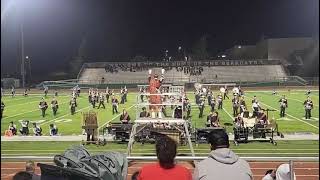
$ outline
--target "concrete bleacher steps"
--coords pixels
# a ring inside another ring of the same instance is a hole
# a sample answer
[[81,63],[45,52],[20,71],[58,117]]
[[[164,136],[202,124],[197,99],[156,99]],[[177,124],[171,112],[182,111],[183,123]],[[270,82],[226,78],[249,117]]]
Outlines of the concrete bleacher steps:
[[[179,83],[188,82],[236,82],[243,81],[247,82],[250,81],[257,82],[274,80],[285,77],[287,76],[284,69],[281,65],[252,65],[250,66],[221,66],[203,67],[203,71],[201,75],[195,76],[191,76],[183,72],[179,72],[174,68],[165,72],[166,83],[181,82]],[[81,83],[92,84],[97,84],[101,83],[101,79],[104,78],[104,83],[147,83],[148,71],[139,71],[135,72],[125,71],[121,71],[114,73],[106,72],[104,68],[84,68],[81,73],[79,80]]]

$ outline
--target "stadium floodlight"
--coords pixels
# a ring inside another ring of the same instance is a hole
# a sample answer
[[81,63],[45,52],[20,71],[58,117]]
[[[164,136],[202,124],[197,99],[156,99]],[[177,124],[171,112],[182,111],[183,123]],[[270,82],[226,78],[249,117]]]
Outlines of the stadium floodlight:
[[225,55],[220,56],[223,58],[224,58],[227,56]]

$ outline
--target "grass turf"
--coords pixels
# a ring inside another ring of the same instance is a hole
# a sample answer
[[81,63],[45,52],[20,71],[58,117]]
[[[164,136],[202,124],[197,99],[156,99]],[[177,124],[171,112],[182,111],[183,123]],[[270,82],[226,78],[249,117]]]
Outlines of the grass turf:
[[[278,141],[278,145],[274,146],[269,143],[252,142],[245,144],[240,144],[239,146],[235,146],[230,142],[230,148],[240,156],[269,156],[276,157],[292,156],[315,157],[319,156],[319,141]],[[75,145],[80,145],[80,142],[36,142],[37,144],[35,146],[35,142],[1,142],[1,156],[34,155],[41,156],[54,155],[62,153],[68,148]],[[127,144],[114,143],[108,143],[108,144],[104,146],[90,145],[85,145],[89,152],[93,154],[105,152],[110,151],[126,152]],[[155,155],[155,148],[153,144],[146,144],[142,145],[139,143],[135,143],[133,148],[132,155]],[[210,151],[210,146],[207,144],[200,144],[197,146],[194,145],[195,152],[197,156],[206,156]],[[178,146],[178,155],[185,155],[190,154],[190,150],[188,146]]]
[[[49,107],[44,118],[42,118],[41,113],[38,107],[41,95],[30,95],[29,97],[17,96],[13,98],[10,96],[6,96],[2,97],[2,100],[6,105],[1,122],[1,135],[7,129],[10,121],[12,121],[16,124],[18,129],[21,127],[19,121],[24,119],[31,120],[31,122],[39,122],[45,135],[49,135],[49,124],[54,123],[58,126],[59,132],[63,135],[78,135],[82,133],[82,116],[81,112],[92,110],[98,112],[98,123],[101,128],[104,125],[108,122],[119,122],[119,114],[112,114],[111,109],[111,104],[106,103],[106,109],[93,109],[88,102],[87,94],[83,92],[78,100],[77,114],[71,115],[69,108],[70,95],[62,95],[58,96],[59,108],[57,116],[55,118],[50,107],[50,103],[52,98],[52,93],[45,99],[49,105]],[[269,113],[271,118],[273,115],[279,125],[279,130],[283,133],[304,132],[319,133],[319,91],[313,91],[311,97],[314,103],[314,108],[312,112],[313,119],[309,120],[304,120],[304,108],[302,104],[306,98],[305,91],[300,91],[290,90],[292,91],[279,92],[279,95],[272,95],[271,92],[261,91],[251,91],[245,92],[245,99],[249,110],[251,110],[251,99],[255,94],[260,101],[263,108],[279,109],[279,105],[278,101],[281,95],[287,95],[289,107],[287,110],[286,118],[279,118],[279,111]],[[232,123],[233,119],[232,114],[232,109],[231,98],[224,101],[223,110],[218,110],[220,118],[221,124],[227,123]],[[192,123],[194,127],[200,128],[204,127],[206,120],[206,115],[209,114],[210,109],[206,101],[206,105],[203,118],[198,118],[199,109],[196,105],[193,106],[191,116],[192,114]],[[135,106],[137,93],[129,93],[128,97],[128,101],[125,105],[120,104],[119,111],[121,112],[123,108],[127,109],[132,119],[134,119],[136,114],[136,110]],[[192,92],[188,92],[188,97],[194,105],[194,96]],[[230,132],[233,128],[229,127],[226,130]]]

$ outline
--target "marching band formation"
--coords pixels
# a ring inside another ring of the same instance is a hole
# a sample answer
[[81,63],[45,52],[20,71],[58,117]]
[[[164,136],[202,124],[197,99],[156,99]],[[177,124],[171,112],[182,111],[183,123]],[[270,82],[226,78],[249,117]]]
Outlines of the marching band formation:
[[[149,88],[141,87],[139,91],[141,102],[145,102],[145,98],[150,102],[149,109],[143,107],[139,117],[151,117],[156,118],[167,117],[166,106],[160,104],[165,101],[176,102],[174,101],[183,102],[183,107],[179,106],[171,106],[174,118],[180,118],[189,119],[191,116],[192,105],[186,95],[184,99],[177,99],[173,96],[154,95],[156,94],[163,93],[168,90],[164,87],[160,88],[164,78],[164,70],[162,70],[160,79],[157,74],[152,75],[152,71],[149,71]],[[198,118],[203,118],[206,104],[210,107],[210,112],[207,118],[206,127],[217,127],[221,126],[218,110],[224,109],[223,105],[226,99],[230,100],[228,86],[221,87],[217,95],[208,87],[202,87],[201,84],[195,83],[195,104],[199,110]],[[112,110],[112,114],[119,114],[118,105],[127,103],[128,91],[125,85],[120,91],[120,101],[116,98],[114,90],[107,87],[104,91],[94,88],[90,88],[88,91],[88,103],[94,108],[100,109],[101,108],[106,109],[105,103],[111,103]],[[234,125],[240,126],[243,122],[242,118],[249,114],[245,99],[244,93],[240,86],[236,87],[233,87],[232,92],[233,97],[231,99],[234,121]],[[265,122],[266,119],[264,111],[261,107],[258,99],[255,95],[252,100],[252,111],[251,118],[258,118],[260,122]],[[80,88],[78,85],[72,88],[71,98],[69,102],[69,106],[71,115],[74,115],[78,106],[77,98],[80,97]],[[307,98],[303,103],[305,111],[305,119],[311,119],[311,111],[313,108],[313,103],[310,97],[311,91],[309,90],[306,92]],[[44,98],[48,96],[49,88],[44,85],[44,96],[39,103],[39,107],[42,117],[46,117],[46,112],[48,105]],[[279,100],[279,106],[280,118],[285,117],[288,106],[288,101],[284,94]],[[54,116],[56,117],[59,108],[59,104],[56,98],[58,95],[58,91],[54,90],[54,96],[50,104]],[[128,123],[131,119],[127,111],[124,109],[121,114],[120,119],[121,123]],[[21,126],[20,133],[24,135],[28,134],[27,129],[29,122],[27,121],[22,121]],[[34,127],[33,127],[35,135],[41,135],[42,130],[40,125],[33,123]],[[13,135],[17,135],[17,130],[16,125],[12,122],[10,122],[9,129]],[[56,135],[58,130],[54,124],[50,124],[50,135]],[[1,119],[6,105],[1,101]],[[14,86],[11,89],[11,98],[15,97],[16,94]],[[30,90],[26,89],[22,95],[26,97]],[[274,89],[271,94],[276,95],[277,93]],[[183,114],[182,108],[185,109],[186,114]],[[1,87],[1,94],[4,95],[3,89]],[[146,92],[150,93],[152,95],[146,95]]]

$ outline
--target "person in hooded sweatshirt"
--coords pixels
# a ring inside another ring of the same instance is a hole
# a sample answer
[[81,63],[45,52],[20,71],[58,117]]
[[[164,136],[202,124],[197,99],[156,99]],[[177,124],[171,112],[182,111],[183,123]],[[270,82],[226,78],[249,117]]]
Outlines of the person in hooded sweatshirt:
[[[290,180],[291,173],[290,172],[290,165],[288,164],[282,164],[277,168],[276,173],[276,180]],[[294,180],[296,180],[296,177],[294,173]]]
[[211,150],[209,157],[199,162],[196,166],[194,171],[193,180],[213,180],[217,179],[222,180],[252,180],[253,176],[249,164],[244,160],[239,158],[229,147],[229,139],[227,134],[224,130],[218,131],[213,131],[209,134],[208,138],[211,145]]

